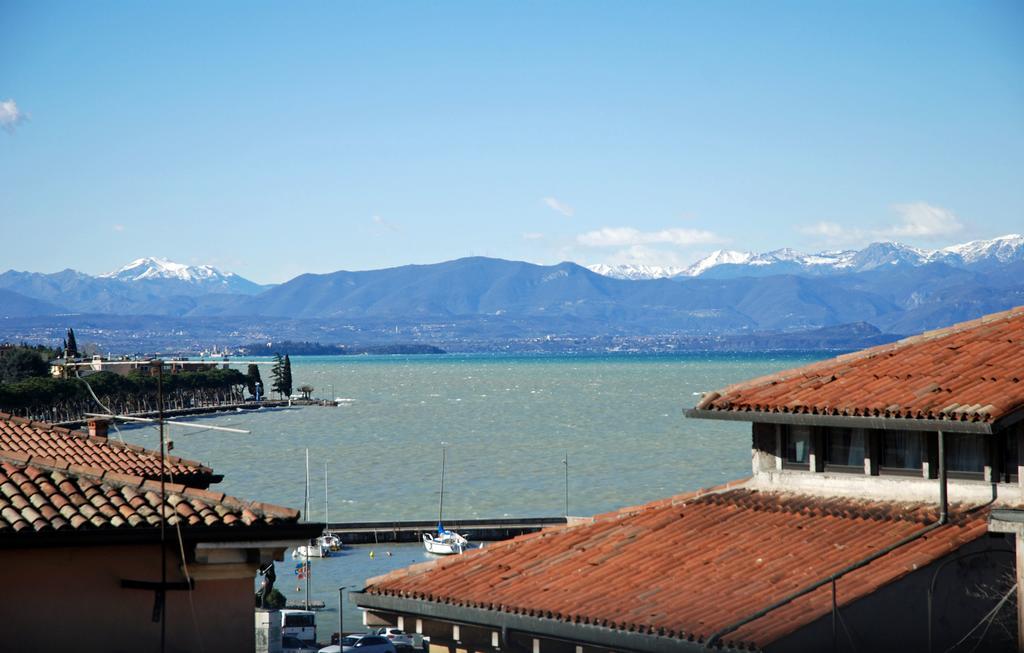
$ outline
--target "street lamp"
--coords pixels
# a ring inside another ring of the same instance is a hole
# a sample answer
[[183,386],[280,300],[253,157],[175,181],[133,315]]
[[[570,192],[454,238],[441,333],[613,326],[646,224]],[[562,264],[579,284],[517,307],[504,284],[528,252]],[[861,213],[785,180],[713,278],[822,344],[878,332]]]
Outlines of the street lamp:
[[347,588],[347,586],[342,586],[338,588],[339,596],[339,639],[338,644],[341,645],[341,641],[344,636],[343,631],[343,590]]

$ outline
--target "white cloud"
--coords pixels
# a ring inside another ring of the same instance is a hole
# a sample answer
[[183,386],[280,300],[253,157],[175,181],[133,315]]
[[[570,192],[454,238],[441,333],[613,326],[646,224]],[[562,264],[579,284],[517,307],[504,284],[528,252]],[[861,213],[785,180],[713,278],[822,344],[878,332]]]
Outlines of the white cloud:
[[542,197],[542,202],[551,209],[567,217],[573,217],[575,212],[574,208],[554,197]]
[[544,238],[544,234],[537,232],[529,232],[521,234],[524,240],[540,240]]
[[20,110],[14,99],[8,99],[0,102],[0,127],[12,134],[15,127],[29,118],[28,114]]
[[116,224],[112,227],[115,232],[123,232],[125,228],[123,224]]
[[678,268],[685,267],[687,260],[674,251],[643,245],[634,245],[624,249],[620,250],[607,257],[606,262],[612,265],[630,265],[664,267],[674,267]]
[[963,225],[954,213],[944,208],[930,205],[924,202],[913,202],[915,203],[894,205],[893,209],[901,215],[901,222],[887,230],[893,237],[922,238],[934,238],[946,236],[959,232],[963,229]]
[[377,214],[372,217],[372,222],[376,225],[384,228],[394,232],[401,232],[401,227],[397,225],[386,220]]
[[901,217],[897,223],[882,227],[864,229],[845,226],[835,222],[822,221],[809,225],[797,227],[798,231],[828,245],[862,245],[872,241],[902,239],[935,239],[955,234],[963,229],[963,225],[954,213],[944,208],[930,205],[924,202],[893,205],[892,209]]
[[638,245],[669,244],[679,246],[688,246],[698,244],[718,243],[724,241],[721,237],[710,231],[698,229],[671,228],[656,231],[644,232],[631,227],[606,227],[601,229],[588,232],[578,235],[576,240],[579,244],[590,247],[624,247]]

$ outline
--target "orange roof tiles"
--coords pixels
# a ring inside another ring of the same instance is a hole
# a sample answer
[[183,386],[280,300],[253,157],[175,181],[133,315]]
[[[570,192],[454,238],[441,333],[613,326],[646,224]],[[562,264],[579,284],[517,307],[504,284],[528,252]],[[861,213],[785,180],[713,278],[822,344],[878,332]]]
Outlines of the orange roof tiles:
[[[542,531],[455,557],[404,569],[369,581],[365,592],[444,604],[501,611],[702,642],[718,630],[923,528],[938,517],[930,506],[805,497],[736,489],[699,496],[658,501],[629,511],[599,516],[591,523]],[[953,551],[987,532],[985,514],[954,514],[951,522],[837,580],[838,602],[843,606]],[[724,636],[725,645],[762,647],[831,611],[831,591],[827,585]]]
[[[92,437],[49,424],[0,413],[0,453],[20,453],[44,459],[65,461],[69,464],[89,466],[136,476],[159,479],[161,475],[159,452],[107,438]],[[174,480],[190,485],[206,486],[221,479],[213,474],[213,470],[198,463],[167,455],[165,464],[168,472]]]
[[760,412],[956,421],[990,423],[1024,408],[1024,311],[1022,307],[881,346],[740,383],[706,395],[697,406],[697,411],[742,413]]
[[300,511],[261,503],[247,502],[220,493],[186,487],[179,484],[165,483],[166,500],[162,502],[160,482],[102,470],[95,473],[52,461],[48,464],[20,461],[24,456],[0,454],[0,542],[9,537],[36,533],[88,531],[129,531],[136,528],[154,528],[160,525],[162,511],[166,514],[168,525],[189,528],[274,526],[297,523]]

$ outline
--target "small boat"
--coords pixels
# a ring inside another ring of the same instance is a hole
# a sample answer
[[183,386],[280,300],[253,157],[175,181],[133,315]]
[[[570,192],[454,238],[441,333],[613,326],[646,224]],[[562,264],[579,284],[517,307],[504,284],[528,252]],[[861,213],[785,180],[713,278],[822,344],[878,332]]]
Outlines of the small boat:
[[439,513],[437,530],[436,534],[424,533],[422,537],[425,548],[429,553],[441,555],[461,554],[465,550],[471,546],[468,540],[464,536],[446,529],[443,524],[443,507],[446,454],[446,449],[442,448],[442,467],[439,503]]
[[323,558],[330,557],[333,552],[341,550],[342,546],[340,538],[331,534],[324,534],[307,544],[298,546],[293,550],[292,555],[293,559],[307,557],[318,557]]
[[[340,540],[325,530],[324,534],[310,541],[306,544],[297,546],[292,553],[292,559],[306,559],[314,557],[321,558],[331,557],[332,551],[340,550]],[[304,515],[307,521],[310,509],[309,482],[309,457],[307,448],[306,453],[306,473],[305,484]],[[325,519],[327,508],[326,462],[325,464]]]
[[422,535],[425,548],[429,553],[442,555],[460,554],[471,546],[469,542],[463,535],[448,530],[444,528],[443,524],[439,523],[437,533],[433,535],[429,533],[425,533]]
[[335,536],[320,536],[308,544],[298,546],[292,551],[292,559],[311,557],[325,558],[330,556],[332,552],[331,544],[327,541],[329,537]]

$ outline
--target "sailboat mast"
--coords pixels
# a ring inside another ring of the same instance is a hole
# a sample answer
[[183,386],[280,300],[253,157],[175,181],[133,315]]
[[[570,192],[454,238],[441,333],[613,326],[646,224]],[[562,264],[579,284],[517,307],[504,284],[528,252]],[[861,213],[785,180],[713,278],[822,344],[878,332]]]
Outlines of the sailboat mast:
[[446,455],[446,447],[442,447],[442,470],[440,491],[439,504],[439,515],[438,519],[439,525],[443,522],[442,515],[443,517],[443,506],[444,484],[445,477]]
[[[312,546],[312,540],[308,540],[304,558],[305,568],[305,610],[309,611],[309,599],[310,585],[311,567],[309,561],[309,552]],[[309,521],[309,507],[310,503],[309,488],[309,461],[308,448],[305,449],[305,491],[304,506],[307,524]]]
[[327,467],[327,463],[325,461],[324,466],[324,473],[325,495],[325,532],[329,526],[329,508],[328,489],[327,485],[328,481]]

